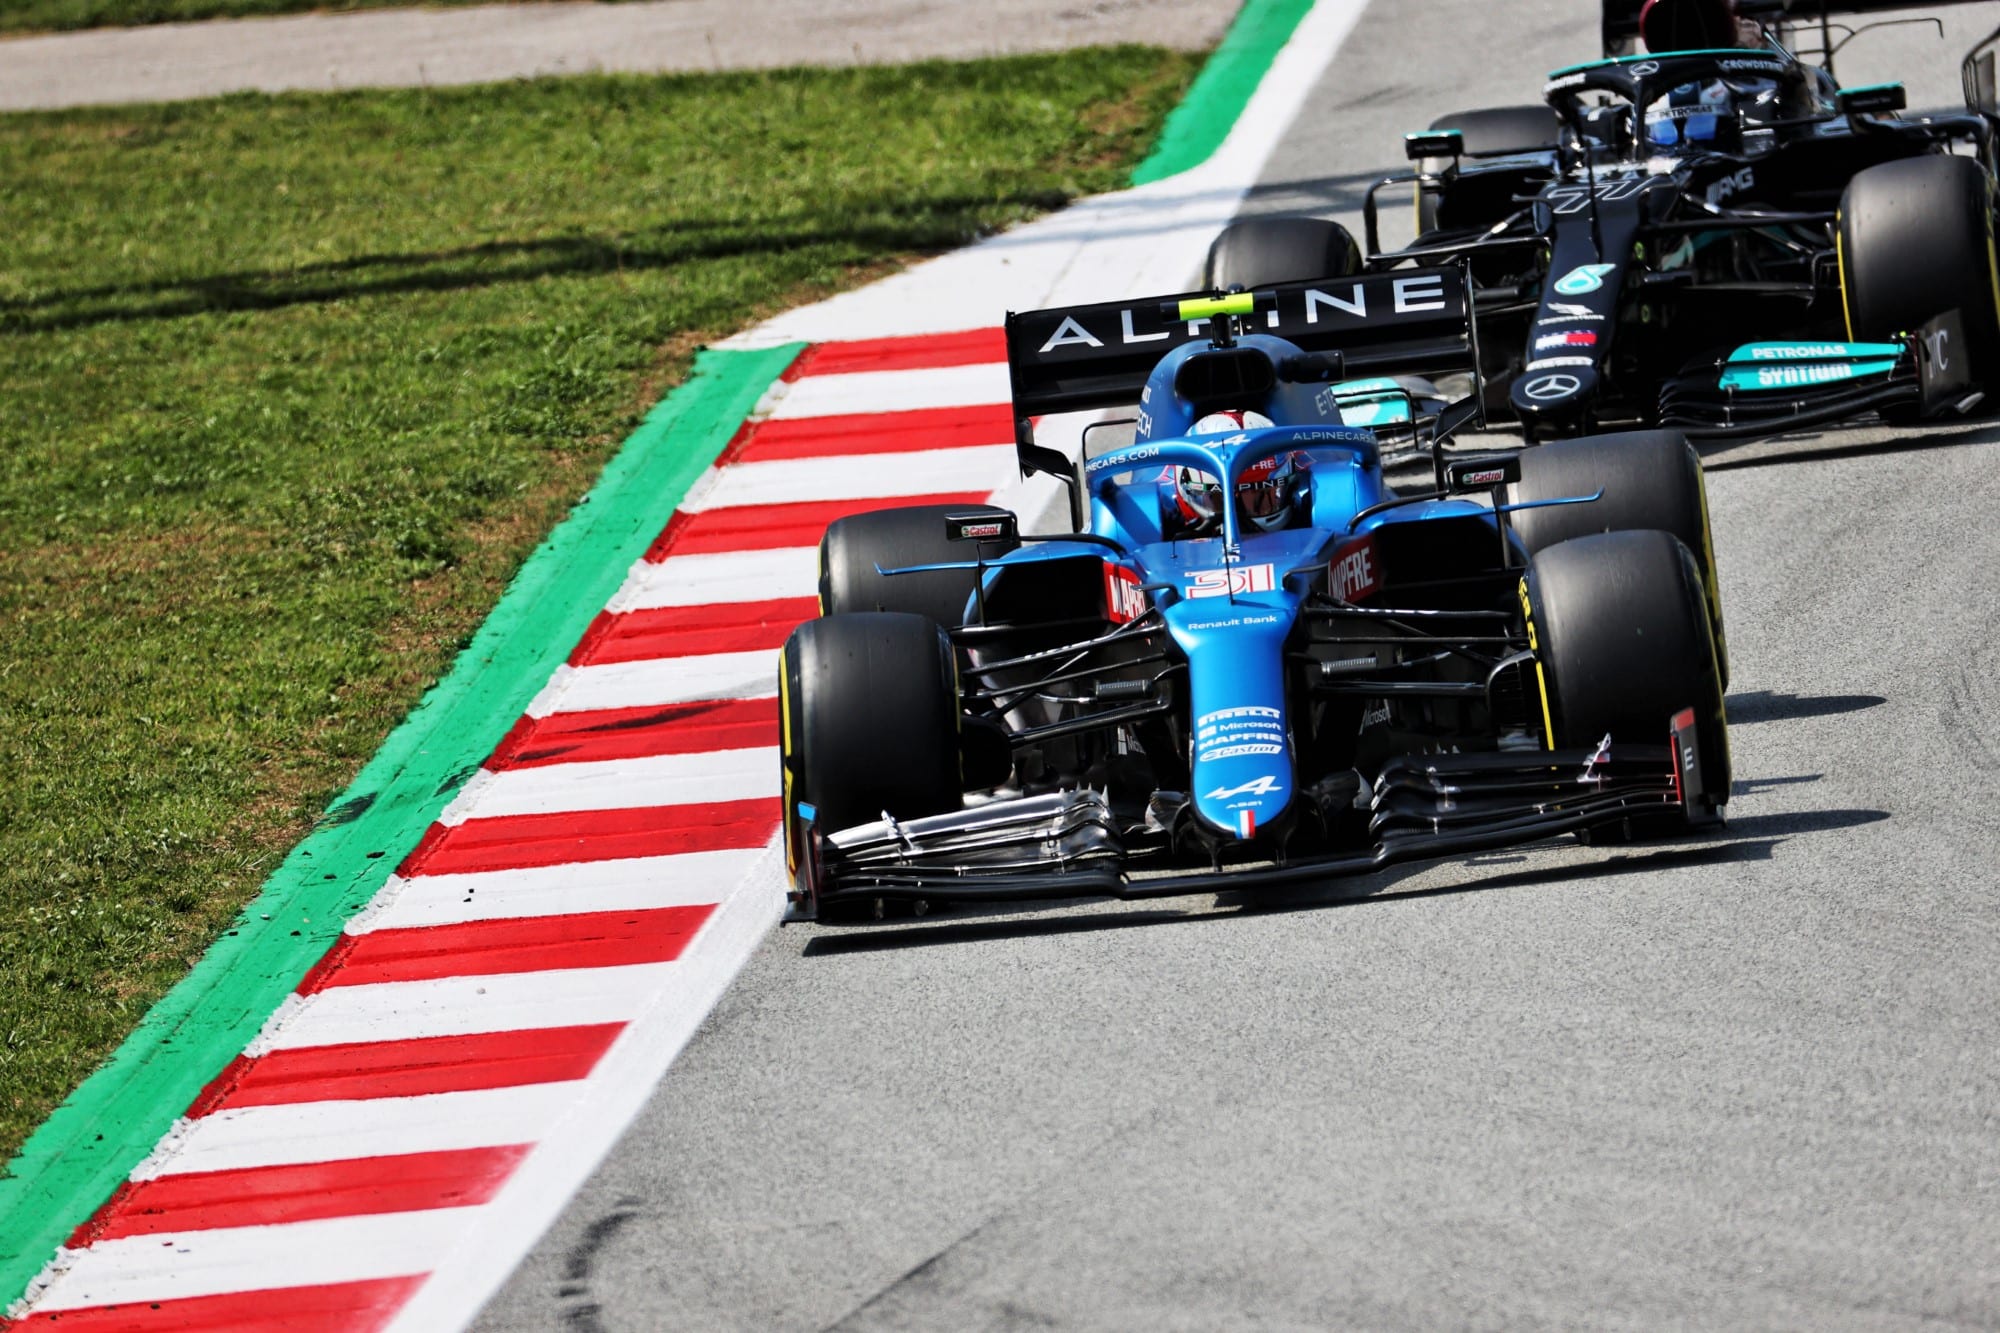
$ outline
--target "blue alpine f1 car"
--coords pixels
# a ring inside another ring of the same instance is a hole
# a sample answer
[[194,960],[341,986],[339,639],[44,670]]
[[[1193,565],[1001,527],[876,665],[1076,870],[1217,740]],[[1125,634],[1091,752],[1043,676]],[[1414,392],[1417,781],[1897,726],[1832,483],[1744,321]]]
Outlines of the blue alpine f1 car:
[[[822,544],[821,616],[795,630],[782,655],[783,785],[792,920],[878,915],[890,904],[1105,895],[1135,898],[1303,882],[1570,833],[1712,820],[1730,792],[1720,617],[1699,467],[1685,439],[1664,430],[1566,441],[1516,455],[1446,455],[1445,440],[1481,418],[1467,268],[1452,266],[1009,316],[1007,335],[1022,470],[1055,474],[1069,487],[1071,531],[1023,533],[1015,514],[985,506],[923,506],[845,517]],[[1385,482],[1377,430],[1359,418],[1429,447],[1433,477],[1402,494]],[[1036,434],[1062,414],[1124,411],[1085,432],[1080,463]],[[1442,407],[1410,396],[1399,376],[1472,374],[1473,394]]]

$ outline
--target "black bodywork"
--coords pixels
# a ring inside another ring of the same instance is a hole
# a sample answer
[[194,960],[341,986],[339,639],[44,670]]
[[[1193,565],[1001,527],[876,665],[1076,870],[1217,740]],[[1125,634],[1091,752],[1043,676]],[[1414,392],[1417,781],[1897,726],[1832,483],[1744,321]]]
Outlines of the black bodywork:
[[[1580,434],[1621,423],[1681,426],[1692,436],[1745,436],[1846,418],[1873,409],[1932,416],[1972,407],[1977,396],[1966,366],[1932,365],[1924,352],[1927,329],[1907,331],[1902,365],[1885,379],[1791,395],[1736,396],[1717,383],[1731,350],[1759,339],[1833,343],[1848,339],[1836,221],[1844,189],[1857,173],[1879,164],[1948,150],[1975,157],[1992,176],[1999,122],[1990,111],[1991,64],[1966,59],[1967,97],[1990,103],[1953,114],[1903,115],[1900,85],[1840,91],[1826,66],[1804,61],[1774,41],[1767,48],[1624,57],[1555,72],[1544,90],[1563,127],[1555,150],[1446,158],[1449,136],[1411,135],[1411,155],[1437,168],[1379,182],[1367,197],[1368,269],[1467,260],[1473,268],[1487,379],[1506,388],[1489,406],[1518,420],[1530,439]],[[1697,144],[1647,126],[1646,110],[1670,107],[1678,89],[1747,89]],[[1382,252],[1376,195],[1387,186],[1416,187],[1434,200],[1436,225],[1406,249]],[[1606,0],[1606,49],[1623,50],[1635,33],[1639,0]],[[1770,0],[1748,0],[1744,9],[1767,16],[1774,36],[1793,37],[1798,17]],[[1842,1],[1840,11],[1898,10],[1907,4]]]

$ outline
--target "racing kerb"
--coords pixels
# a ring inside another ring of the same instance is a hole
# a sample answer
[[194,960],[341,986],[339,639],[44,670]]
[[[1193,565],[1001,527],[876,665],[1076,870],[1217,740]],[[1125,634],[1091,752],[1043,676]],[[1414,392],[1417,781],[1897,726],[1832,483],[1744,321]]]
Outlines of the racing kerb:
[[[702,357],[693,385],[657,410],[589,498],[528,565],[473,646],[200,967],[32,1140],[0,1186],[0,1292],[24,1326],[57,1315],[66,1328],[439,1328],[469,1321],[615,1140],[780,912],[774,650],[813,608],[817,536],[834,517],[888,503],[990,500],[1031,512],[1053,498],[1047,479],[1025,484],[1016,473],[999,323],[1004,310],[1181,290],[1367,0],[1250,0],[1130,191],[1094,200],[862,290],[782,317]],[[717,425],[715,401],[741,401],[785,366],[739,430]],[[669,512],[672,473],[726,445]],[[608,600],[633,532],[668,514]]]

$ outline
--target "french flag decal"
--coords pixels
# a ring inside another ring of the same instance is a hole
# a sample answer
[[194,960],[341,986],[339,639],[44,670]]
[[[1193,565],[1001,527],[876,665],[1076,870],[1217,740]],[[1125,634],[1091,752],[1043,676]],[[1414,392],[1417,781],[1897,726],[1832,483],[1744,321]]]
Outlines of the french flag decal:
[[1256,815],[1254,810],[1246,809],[1239,813],[1238,821],[1240,838],[1247,840],[1254,836],[1256,829]]

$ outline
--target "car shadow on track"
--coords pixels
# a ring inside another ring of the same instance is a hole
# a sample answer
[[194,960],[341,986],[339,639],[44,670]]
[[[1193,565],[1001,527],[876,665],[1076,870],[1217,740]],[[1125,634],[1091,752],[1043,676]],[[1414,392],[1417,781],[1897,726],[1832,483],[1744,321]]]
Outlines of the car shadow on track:
[[2000,443],[2000,424],[1985,421],[1904,427],[1864,427],[1818,433],[1771,437],[1748,443],[1722,442],[1697,442],[1696,450],[1707,473],[1955,448],[1979,444]]
[[[1731,821],[1725,840],[1630,846],[1606,857],[1515,870],[1499,868],[1526,859],[1526,853],[1461,863],[1470,876],[1453,884],[1397,890],[1395,884],[1428,866],[1412,866],[1306,888],[1218,895],[1207,907],[1104,910],[1102,899],[1079,899],[992,910],[961,906],[929,923],[882,924],[815,933],[800,950],[805,957],[1165,926],[1228,922],[1241,916],[1383,904],[1503,889],[1544,886],[1630,874],[1771,860],[1776,848],[1791,836],[1857,827],[1890,818],[1885,810],[1837,809],[1741,817]],[[1067,907],[1078,909],[1076,915],[1046,915]]]
[[[1238,209],[1238,218],[1261,216],[1289,216],[1305,213],[1324,216],[1359,212],[1364,206],[1368,189],[1386,176],[1397,174],[1401,168],[1390,167],[1381,170],[1317,176],[1263,183],[1253,186]],[[1407,201],[1407,191],[1401,198]]]
[[1865,694],[1807,696],[1783,694],[1769,691],[1730,694],[1726,700],[1728,721],[1731,727],[1780,720],[1793,720],[1831,716],[1863,711],[1887,703],[1886,697]]

